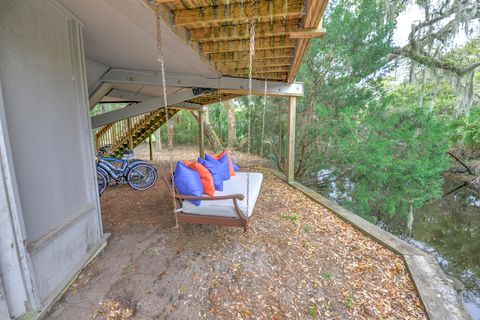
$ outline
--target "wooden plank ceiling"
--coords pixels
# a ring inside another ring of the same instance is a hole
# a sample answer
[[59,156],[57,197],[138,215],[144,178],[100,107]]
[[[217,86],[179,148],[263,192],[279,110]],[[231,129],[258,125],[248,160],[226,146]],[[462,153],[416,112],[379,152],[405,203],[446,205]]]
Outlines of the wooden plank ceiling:
[[186,38],[192,47],[198,48],[198,53],[211,62],[222,75],[227,76],[247,78],[249,73],[250,29],[252,17],[255,21],[255,54],[253,58],[253,65],[252,76],[257,79],[293,82],[309,45],[310,39],[323,35],[324,31],[321,27],[321,20],[328,0],[185,0],[155,0],[170,11],[170,22],[175,29],[183,28],[187,33]]

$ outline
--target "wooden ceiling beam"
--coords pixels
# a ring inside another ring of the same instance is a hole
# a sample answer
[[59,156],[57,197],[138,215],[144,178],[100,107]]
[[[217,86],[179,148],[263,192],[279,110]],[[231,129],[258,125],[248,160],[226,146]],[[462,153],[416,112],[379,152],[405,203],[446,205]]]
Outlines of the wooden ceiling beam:
[[[255,72],[253,73],[252,74],[252,78],[258,79],[262,79],[277,80],[286,81],[288,77],[288,72]],[[232,73],[232,76],[239,77],[248,78],[250,73],[246,72],[248,73]]]
[[[235,40],[233,41],[210,42],[202,43],[200,46],[202,53],[206,54],[222,52],[239,51],[250,51],[250,41],[246,40]],[[292,39],[288,37],[273,37],[271,38],[266,38],[256,39],[255,44],[255,50],[270,49],[293,48],[296,46],[296,40]]]
[[220,98],[217,94],[217,96],[206,97],[204,98],[200,98],[197,100],[196,101],[201,104],[205,106],[206,105],[208,105],[222,101],[222,102],[230,100],[236,98],[240,97],[242,95],[236,94],[225,94],[224,95],[223,90]]
[[322,27],[317,27],[319,28],[305,29],[304,29],[296,31],[290,33],[290,37],[292,38],[299,39],[308,39],[319,38],[323,36],[326,32],[326,29]]
[[[254,58],[253,56],[253,61],[274,59],[281,58],[292,58],[295,51],[291,48],[279,49],[264,49],[264,50],[256,48]],[[244,51],[230,52],[217,53],[213,53],[209,54],[210,61],[215,63],[222,62],[232,62],[249,61],[249,49]]]
[[[290,65],[292,61],[292,57],[288,58],[277,59],[259,60],[254,60],[252,64],[253,68],[268,66],[281,66]],[[243,61],[236,61],[220,62],[216,63],[216,67],[221,69],[222,68],[226,68],[230,69],[235,68],[248,68],[249,64],[249,60],[245,60]]]
[[[281,72],[285,73],[289,71],[290,69],[288,65],[284,66],[276,66],[278,67],[268,66],[258,67],[252,68],[252,73],[265,73],[263,72],[274,73]],[[246,68],[239,68],[232,69],[230,70],[234,73],[247,74],[249,73],[249,69],[248,67]]]
[[[321,28],[322,24],[322,19],[328,0],[308,0],[307,5],[307,14],[304,18],[304,24],[303,28],[308,29],[317,29]],[[296,49],[295,54],[290,72],[289,71],[288,82],[293,82],[299,70],[304,57],[310,45],[310,39],[308,38],[298,39],[298,45]]]
[[226,23],[236,23],[248,21],[253,17],[258,21],[264,21],[276,18],[280,18],[301,17],[303,6],[303,0],[271,0],[256,2],[255,6],[253,2],[238,3],[227,5],[212,6],[178,10],[174,11],[174,16],[173,20],[175,25],[188,27],[203,26]]
[[[198,43],[188,41],[188,32],[186,28],[180,26],[175,28],[170,18],[171,16],[171,12],[168,6],[166,1],[166,3],[159,3],[159,14],[162,20],[170,31],[172,32],[186,44],[188,49],[200,57],[201,60],[210,68],[215,71],[216,71],[212,63],[206,57],[202,55]],[[155,3],[148,0],[143,0],[143,2],[152,12],[155,17],[156,13],[156,8]]]
[[[200,42],[221,41],[231,40],[248,39],[250,38],[249,24],[236,24],[238,25],[224,26],[218,26],[202,28],[195,28],[190,30],[190,41]],[[288,35],[299,30],[298,25],[298,19],[292,19],[288,20],[271,21],[255,24],[255,30],[256,38],[276,36]]]

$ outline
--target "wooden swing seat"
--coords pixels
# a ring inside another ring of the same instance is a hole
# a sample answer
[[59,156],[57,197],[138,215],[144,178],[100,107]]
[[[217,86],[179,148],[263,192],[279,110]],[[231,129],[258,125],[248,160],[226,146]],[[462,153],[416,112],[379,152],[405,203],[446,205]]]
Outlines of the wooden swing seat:
[[[237,172],[236,176],[232,176],[229,180],[224,181],[223,187],[223,191],[216,191],[215,196],[203,196],[199,197],[179,194],[177,190],[173,191],[172,178],[164,178],[170,192],[174,193],[177,205],[177,218],[179,223],[205,224],[226,226],[243,227],[246,233],[249,222],[252,217],[255,205],[260,192],[263,176],[261,173],[251,172]],[[199,207],[187,200],[201,200]],[[247,193],[249,197],[247,202]]]

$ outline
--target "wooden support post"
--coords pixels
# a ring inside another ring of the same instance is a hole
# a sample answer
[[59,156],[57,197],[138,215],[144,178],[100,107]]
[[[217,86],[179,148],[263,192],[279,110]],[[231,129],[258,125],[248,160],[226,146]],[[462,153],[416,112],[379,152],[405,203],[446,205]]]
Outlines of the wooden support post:
[[204,140],[204,128],[203,115],[203,111],[198,111],[198,115],[199,131],[199,153],[200,157],[204,158],[205,157]]
[[97,136],[95,138],[95,152],[97,153],[100,147],[100,138],[101,137]]
[[133,150],[133,142],[132,131],[131,118],[128,118],[127,121],[128,139],[129,149],[132,150]]
[[296,97],[289,97],[288,119],[287,142],[287,159],[286,157],[287,165],[287,173],[286,171],[287,179],[287,183],[291,183],[294,182],[295,160],[294,162],[295,152],[295,132],[296,110]]
[[150,161],[153,161],[153,155],[152,142],[152,138],[150,134],[148,139],[149,145],[149,155]]

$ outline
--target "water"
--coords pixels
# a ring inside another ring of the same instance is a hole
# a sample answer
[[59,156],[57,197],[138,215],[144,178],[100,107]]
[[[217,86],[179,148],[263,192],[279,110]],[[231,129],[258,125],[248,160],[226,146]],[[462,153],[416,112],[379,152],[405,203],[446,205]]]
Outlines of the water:
[[[398,217],[382,222],[381,226],[419,248],[433,255],[439,264],[446,273],[460,280],[465,286],[463,297],[464,303],[474,320],[480,320],[480,196],[466,188],[464,188],[455,193],[433,202],[426,204],[422,208],[414,210],[411,220],[411,229],[409,229],[409,219]],[[450,180],[445,183],[444,192],[450,191],[462,183]]]
[[[405,217],[397,216],[391,219],[381,221],[378,225],[420,249],[433,255],[446,274],[453,276],[464,284],[463,300],[466,307],[474,320],[480,320],[480,196],[469,189],[463,188],[458,191],[443,198],[426,204],[422,208],[414,209]],[[351,201],[349,192],[355,185],[347,179],[340,180],[328,183],[330,190],[322,192],[328,197],[336,202],[343,203]],[[330,170],[324,169],[317,173],[317,181],[324,184],[328,181],[335,180]],[[452,180],[447,180],[444,185],[444,193],[454,189],[463,183]]]

